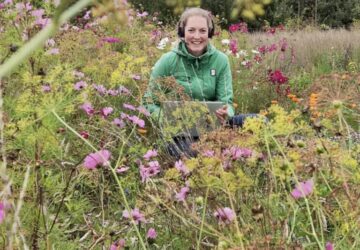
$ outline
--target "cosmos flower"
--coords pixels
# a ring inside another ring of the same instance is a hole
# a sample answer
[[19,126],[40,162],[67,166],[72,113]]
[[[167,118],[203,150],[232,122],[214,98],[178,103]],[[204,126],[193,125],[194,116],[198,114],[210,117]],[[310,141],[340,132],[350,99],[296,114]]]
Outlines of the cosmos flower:
[[219,208],[214,212],[214,216],[218,219],[220,223],[230,224],[236,218],[236,214],[235,213],[232,209],[228,207],[223,207],[225,208]]
[[309,195],[313,192],[314,184],[313,180],[311,179],[308,180],[304,182],[299,182],[299,183],[291,193],[291,194],[293,197],[293,198],[297,199],[305,197]]
[[110,151],[106,150],[101,150],[94,153],[91,153],[85,157],[83,165],[86,168],[90,170],[94,169],[98,166],[105,166],[109,164],[109,159],[111,155]]
[[128,210],[124,210],[123,213],[123,217],[128,219],[132,218],[135,222],[135,224],[140,224],[138,223],[143,222],[145,223],[146,221],[144,215],[140,212],[138,208],[136,208],[134,209],[129,212]]

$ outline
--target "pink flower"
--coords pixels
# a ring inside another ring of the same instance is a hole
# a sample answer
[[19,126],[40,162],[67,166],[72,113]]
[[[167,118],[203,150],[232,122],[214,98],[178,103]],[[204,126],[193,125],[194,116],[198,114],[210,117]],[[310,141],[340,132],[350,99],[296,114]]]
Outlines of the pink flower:
[[122,86],[119,87],[119,92],[120,94],[129,95],[130,93],[130,92],[126,87]]
[[156,157],[158,154],[156,150],[148,150],[144,156],[142,157],[146,160],[148,160],[153,157]]
[[85,157],[83,165],[84,165],[84,167],[90,170],[94,169],[98,166],[105,166],[109,164],[109,162],[108,161],[111,155],[110,151],[106,150],[101,150],[94,153],[90,153],[89,155]]
[[179,160],[175,162],[175,168],[184,176],[188,175],[190,171],[189,170],[184,163],[180,160]]
[[223,152],[223,156],[230,156],[233,161],[237,160],[241,158],[246,158],[251,157],[252,153],[253,152],[249,149],[245,148],[241,148],[234,146],[229,149],[225,149]]
[[108,95],[113,96],[118,96],[119,92],[118,90],[111,90],[113,89],[107,91],[107,93]]
[[122,119],[116,118],[115,118],[112,123],[119,127],[120,128],[124,128],[126,124],[125,123]]
[[312,179],[310,179],[304,182],[299,182],[299,183],[291,193],[291,194],[293,197],[293,198],[297,199],[305,197],[312,193],[313,191],[314,184]]
[[272,52],[277,50],[277,45],[275,44],[273,44],[271,45],[266,48],[267,50],[267,52]]
[[190,188],[187,186],[183,187],[182,187],[179,193],[176,193],[175,196],[176,200],[180,202],[180,201],[184,202],[186,198],[186,197],[189,193],[190,192]]
[[87,139],[89,137],[89,133],[86,131],[81,131],[80,134],[83,138]]
[[79,81],[75,83],[74,88],[76,90],[81,90],[87,87],[87,83],[84,81]]
[[124,248],[125,246],[125,240],[123,239],[118,240],[120,241],[115,242],[110,246],[110,250],[120,250]]
[[334,246],[331,242],[327,242],[325,248],[327,250],[334,250]]
[[119,43],[121,40],[119,38],[111,37],[104,37],[106,38],[102,38],[103,43],[104,42],[111,43]]
[[216,153],[212,150],[206,150],[203,154],[203,156],[209,157],[213,157],[215,154]]
[[148,16],[148,12],[144,11],[143,13],[138,12],[137,15],[137,17],[144,17]]
[[234,54],[236,54],[238,52],[238,48],[237,41],[233,39],[232,39],[229,44],[230,51]]
[[123,106],[124,108],[135,111],[136,109],[133,105],[124,103]]
[[231,24],[229,27],[229,32],[231,32],[232,33],[237,31],[238,29],[238,25],[236,24]]
[[94,89],[100,94],[103,95],[107,93],[107,89],[102,85],[93,84]]
[[144,215],[141,213],[140,212],[138,208],[136,208],[130,211],[130,212],[126,210],[123,211],[123,217],[128,219],[132,218],[135,222],[135,224],[140,224],[138,223],[143,222],[145,223],[146,221]]
[[116,172],[119,173],[123,173],[129,170],[131,168],[123,166],[121,167],[116,169]]
[[5,206],[3,202],[0,202],[0,224],[2,223],[5,218]]
[[150,112],[144,107],[143,106],[139,106],[137,109],[138,111],[148,117],[149,115],[150,117]]
[[87,113],[87,115],[89,115],[90,116],[94,114],[95,111],[91,104],[92,103],[87,102],[85,103],[79,107]]
[[111,107],[104,107],[101,111],[102,116],[105,118],[107,117],[113,112],[113,108]]
[[35,20],[35,25],[37,25],[41,27],[42,28],[43,28],[47,25],[50,24],[51,20],[48,18],[39,18]]
[[259,49],[257,49],[261,54],[265,54],[267,51],[267,49],[265,45],[263,46],[257,48]]
[[51,48],[51,49],[46,51],[47,54],[52,55],[56,55],[60,53],[58,48]]
[[280,70],[276,70],[274,71],[270,70],[268,74],[269,80],[274,84],[285,84],[288,80],[289,79],[285,76],[283,74]]
[[150,228],[147,233],[147,238],[151,239],[155,239],[157,236],[156,230],[154,228]]
[[225,208],[219,208],[214,212],[214,216],[218,219],[220,223],[230,224],[236,217],[235,213],[232,209],[228,207],[223,207]]
[[4,0],[4,2],[2,2],[6,5],[10,5],[13,4],[13,0]]
[[51,91],[51,86],[49,85],[43,85],[42,87],[42,91],[45,93],[47,93]]
[[284,38],[280,41],[279,45],[280,43],[280,50],[283,52],[285,52],[288,46],[287,40]]
[[134,115],[135,116],[128,116],[128,118],[131,122],[132,121],[133,124],[137,125],[141,128],[144,128],[145,126],[145,121]]
[[37,10],[33,10],[31,13],[31,14],[33,17],[42,18],[43,14],[44,16],[45,10],[43,9],[35,9]]
[[82,17],[86,20],[89,20],[90,18],[91,11],[86,11],[85,15]]
[[157,175],[160,171],[160,166],[158,162],[159,161],[152,161],[145,165],[144,165],[140,163],[140,174],[142,181],[143,182],[147,181],[150,178]]
[[135,80],[141,80],[141,79],[140,75],[132,75],[132,79]]
[[76,70],[74,70],[73,73],[74,76],[78,78],[83,78],[85,76],[84,73]]
[[48,39],[47,41],[46,39],[45,46],[47,47],[51,47],[55,46],[55,42],[54,39]]

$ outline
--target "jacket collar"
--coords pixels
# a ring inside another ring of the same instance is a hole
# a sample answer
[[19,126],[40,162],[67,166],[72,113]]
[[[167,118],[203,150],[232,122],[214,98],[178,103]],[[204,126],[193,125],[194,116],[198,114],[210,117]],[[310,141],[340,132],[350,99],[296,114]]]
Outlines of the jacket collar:
[[181,40],[178,45],[172,50],[179,55],[191,60],[200,60],[208,58],[211,55],[215,52],[215,48],[209,43],[208,42],[207,48],[205,53],[199,56],[195,56],[188,52],[187,48],[186,47],[185,42]]

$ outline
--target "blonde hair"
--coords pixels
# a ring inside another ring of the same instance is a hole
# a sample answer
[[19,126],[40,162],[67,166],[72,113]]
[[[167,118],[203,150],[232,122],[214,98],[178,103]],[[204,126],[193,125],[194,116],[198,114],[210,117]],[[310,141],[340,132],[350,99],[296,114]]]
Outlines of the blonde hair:
[[189,8],[184,11],[180,17],[178,24],[178,31],[179,37],[181,33],[179,32],[184,32],[184,29],[186,25],[186,23],[189,17],[195,16],[199,16],[204,17],[207,21],[207,23],[209,31],[213,31],[214,29],[214,24],[211,13],[208,11],[201,8],[196,7],[192,8]]

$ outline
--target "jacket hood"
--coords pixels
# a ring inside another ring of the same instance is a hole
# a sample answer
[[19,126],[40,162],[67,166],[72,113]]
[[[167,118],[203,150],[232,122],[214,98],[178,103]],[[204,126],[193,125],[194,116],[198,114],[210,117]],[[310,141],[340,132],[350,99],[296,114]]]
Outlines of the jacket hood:
[[192,59],[194,60],[196,59],[201,60],[205,58],[207,58],[211,55],[216,51],[215,47],[208,43],[207,48],[205,53],[199,56],[195,56],[188,52],[184,41],[180,41],[178,45],[172,51],[178,54],[179,55],[184,57],[190,60]]

